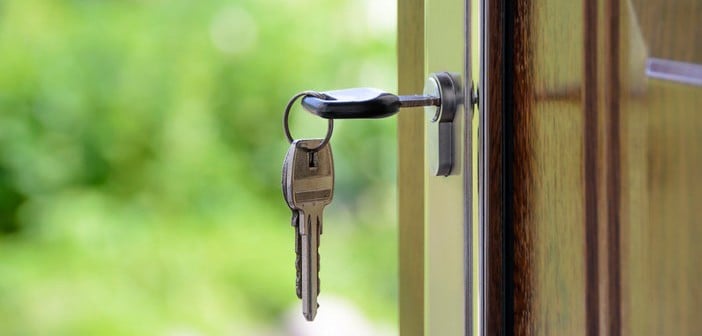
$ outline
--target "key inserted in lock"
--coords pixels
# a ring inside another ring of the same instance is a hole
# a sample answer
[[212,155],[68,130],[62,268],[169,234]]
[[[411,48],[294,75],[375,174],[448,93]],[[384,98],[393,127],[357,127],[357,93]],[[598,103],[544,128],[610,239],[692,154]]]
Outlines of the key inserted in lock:
[[318,96],[305,96],[302,100],[303,107],[311,113],[326,119],[356,119],[383,118],[391,116],[398,112],[402,107],[416,107],[425,106],[431,115],[431,121],[433,125],[428,136],[430,146],[436,146],[436,150],[430,150],[433,173],[438,176],[449,176],[453,167],[454,150],[453,141],[453,121],[459,106],[464,102],[459,75],[447,72],[434,73],[428,78],[424,95],[400,96],[389,93],[382,90],[370,88],[357,88],[320,92]]
[[440,98],[437,96],[422,96],[418,95],[410,96],[399,96],[374,88],[352,88],[332,91],[321,92],[324,98],[310,96],[303,98],[302,103],[306,110],[318,116],[328,119],[372,119],[389,117],[397,113],[401,107],[440,106]]

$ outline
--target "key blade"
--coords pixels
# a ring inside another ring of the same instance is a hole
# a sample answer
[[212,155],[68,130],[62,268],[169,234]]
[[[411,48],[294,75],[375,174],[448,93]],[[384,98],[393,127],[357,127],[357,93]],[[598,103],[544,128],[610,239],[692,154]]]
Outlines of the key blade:
[[300,216],[298,210],[294,210],[293,218],[292,219],[294,228],[295,238],[295,267],[296,271],[295,282],[295,286],[296,296],[300,299],[302,299],[302,245],[302,239],[300,233],[298,229],[299,225],[299,220]]
[[407,96],[399,96],[400,108],[410,107],[414,107],[435,106],[440,106],[441,102],[440,98],[431,96],[413,95]]
[[313,321],[316,316],[318,307],[317,299],[319,292],[319,256],[318,252],[319,240],[319,234],[317,229],[319,226],[319,221],[316,213],[313,210],[311,214],[305,214],[305,219],[309,228],[308,234],[302,235],[302,288],[303,316],[309,321]]

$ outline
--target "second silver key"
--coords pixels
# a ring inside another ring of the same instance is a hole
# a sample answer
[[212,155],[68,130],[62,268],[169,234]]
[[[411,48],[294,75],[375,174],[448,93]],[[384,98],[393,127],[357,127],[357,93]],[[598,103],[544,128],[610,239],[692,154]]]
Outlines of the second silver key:
[[301,237],[302,249],[302,290],[303,314],[308,321],[312,321],[316,315],[318,306],[317,301],[319,290],[319,256],[318,252],[319,240],[323,226],[323,209],[332,202],[334,185],[334,172],[332,152],[329,144],[315,152],[310,150],[320,143],[322,139],[314,139],[310,140],[296,140],[294,143],[297,147],[292,161],[289,186],[293,207],[299,210],[299,220],[298,229]]
[[293,226],[295,237],[295,252],[296,256],[295,260],[296,276],[295,284],[296,294],[298,298],[302,299],[301,279],[302,273],[301,242],[301,237],[298,229],[299,223],[299,211],[293,205],[290,191],[291,175],[291,170],[290,168],[293,164],[293,156],[297,149],[296,144],[291,144],[291,145],[286,154],[283,165],[282,180],[282,187],[284,198],[291,211],[291,225]]

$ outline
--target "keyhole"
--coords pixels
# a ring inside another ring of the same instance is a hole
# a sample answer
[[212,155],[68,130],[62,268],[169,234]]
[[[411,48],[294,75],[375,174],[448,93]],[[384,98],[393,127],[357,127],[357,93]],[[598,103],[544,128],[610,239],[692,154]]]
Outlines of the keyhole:
[[308,164],[309,168],[314,169],[318,168],[318,164],[316,152],[308,152]]

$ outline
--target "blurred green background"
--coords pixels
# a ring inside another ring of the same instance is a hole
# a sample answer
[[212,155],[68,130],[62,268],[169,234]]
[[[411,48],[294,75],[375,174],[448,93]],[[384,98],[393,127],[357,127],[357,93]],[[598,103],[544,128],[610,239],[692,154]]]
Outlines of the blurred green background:
[[[288,145],[281,129],[282,109],[290,96],[302,90],[369,86],[395,90],[395,0],[189,0],[0,0],[0,335],[282,335],[290,333],[291,316],[302,318],[294,287],[293,229],[280,187],[281,164]],[[325,312],[324,298],[337,297],[357,308],[374,325],[384,325],[396,333],[397,278],[395,192],[396,148],[394,119],[366,121],[338,121],[332,138],[337,180],[334,203],[327,208],[321,246],[321,323],[337,318]],[[327,124],[296,108],[292,118],[292,132],[298,137],[321,137]]]

